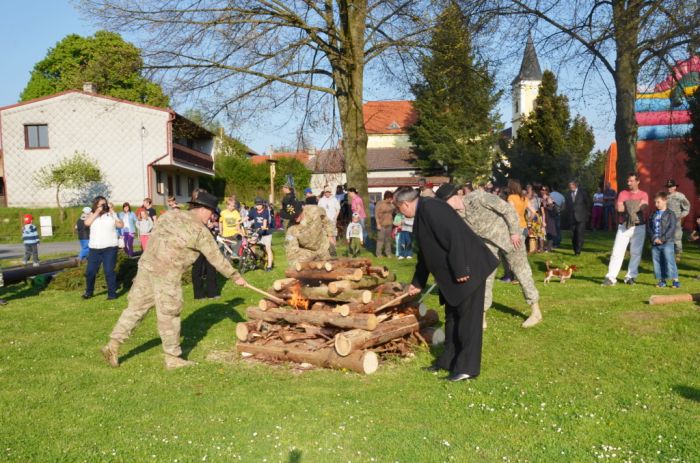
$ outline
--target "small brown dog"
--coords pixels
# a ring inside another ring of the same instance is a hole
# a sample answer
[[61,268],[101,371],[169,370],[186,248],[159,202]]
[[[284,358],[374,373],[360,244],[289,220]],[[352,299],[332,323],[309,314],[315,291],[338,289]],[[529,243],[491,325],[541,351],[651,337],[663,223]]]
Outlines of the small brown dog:
[[573,276],[573,273],[577,271],[576,265],[567,266],[563,269],[557,268],[550,268],[550,263],[549,259],[546,263],[546,275],[544,280],[544,284],[548,284],[553,277],[558,277],[562,284]]

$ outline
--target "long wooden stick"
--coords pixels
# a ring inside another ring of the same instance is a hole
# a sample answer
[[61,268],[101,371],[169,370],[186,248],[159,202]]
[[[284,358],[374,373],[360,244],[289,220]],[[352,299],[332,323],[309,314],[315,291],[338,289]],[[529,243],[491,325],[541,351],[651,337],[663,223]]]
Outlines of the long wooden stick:
[[248,283],[246,283],[244,287],[254,291],[264,296],[265,298],[270,300],[278,304],[282,305],[286,304],[284,300],[266,292],[257,288],[253,286]]
[[410,295],[408,292],[405,293],[397,297],[374,309],[374,312],[378,312],[384,309],[392,306],[401,301]]

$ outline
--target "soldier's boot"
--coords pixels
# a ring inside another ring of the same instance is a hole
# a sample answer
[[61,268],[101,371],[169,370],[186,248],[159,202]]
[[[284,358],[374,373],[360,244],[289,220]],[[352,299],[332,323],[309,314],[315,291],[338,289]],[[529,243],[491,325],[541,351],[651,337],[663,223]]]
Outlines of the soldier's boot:
[[105,360],[111,367],[115,368],[119,367],[119,355],[118,351],[119,347],[119,342],[113,339],[111,339],[108,344],[101,348],[101,352]]
[[523,322],[522,327],[525,328],[529,328],[534,326],[540,323],[543,319],[538,302],[536,302],[531,305],[532,312],[529,318]]
[[165,365],[166,369],[171,370],[177,369],[179,368],[192,366],[196,365],[196,362],[191,361],[183,359],[183,358],[167,354],[165,354]]

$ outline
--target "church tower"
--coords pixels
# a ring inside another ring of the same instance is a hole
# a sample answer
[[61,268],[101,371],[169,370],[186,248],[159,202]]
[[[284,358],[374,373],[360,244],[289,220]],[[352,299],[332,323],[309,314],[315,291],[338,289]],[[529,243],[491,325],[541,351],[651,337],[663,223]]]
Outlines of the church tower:
[[542,73],[532,38],[529,33],[519,73],[514,79],[511,84],[512,92],[512,137],[516,138],[522,119],[530,113],[534,108],[534,103],[538,93],[542,80]]

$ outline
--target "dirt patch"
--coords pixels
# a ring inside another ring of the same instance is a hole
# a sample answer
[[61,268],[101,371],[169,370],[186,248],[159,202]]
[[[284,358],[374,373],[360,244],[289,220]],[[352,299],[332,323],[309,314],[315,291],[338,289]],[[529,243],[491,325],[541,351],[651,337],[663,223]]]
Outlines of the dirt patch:
[[213,362],[231,365],[236,364],[261,363],[287,370],[294,374],[300,374],[304,372],[317,369],[313,365],[307,364],[298,364],[287,362],[283,362],[272,359],[264,358],[260,356],[241,356],[241,354],[235,350],[213,351],[206,356],[206,360]]
[[637,310],[620,313],[621,325],[633,334],[640,335],[649,335],[661,333],[665,325],[665,320],[676,318],[683,315],[682,313],[666,311],[642,310]]

